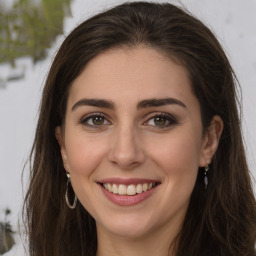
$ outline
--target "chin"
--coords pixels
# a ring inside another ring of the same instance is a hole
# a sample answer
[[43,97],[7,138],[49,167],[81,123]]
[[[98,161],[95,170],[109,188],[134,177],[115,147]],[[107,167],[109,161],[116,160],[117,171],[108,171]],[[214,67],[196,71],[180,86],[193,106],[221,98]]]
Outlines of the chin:
[[152,221],[146,221],[146,219],[142,217],[142,218],[138,216],[130,216],[132,217],[120,218],[116,218],[114,217],[112,222],[111,220],[110,222],[110,218],[107,223],[103,223],[99,226],[96,220],[97,230],[98,228],[102,228],[104,229],[108,232],[113,234],[117,236],[131,239],[138,238],[142,237],[149,233],[153,228]]

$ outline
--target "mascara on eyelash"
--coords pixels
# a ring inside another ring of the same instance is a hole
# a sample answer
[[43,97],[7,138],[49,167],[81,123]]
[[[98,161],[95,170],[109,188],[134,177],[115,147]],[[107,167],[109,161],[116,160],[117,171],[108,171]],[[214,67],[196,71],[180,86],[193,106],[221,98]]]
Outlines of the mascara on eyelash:
[[88,114],[82,117],[79,121],[79,123],[83,123],[87,121],[91,118],[96,117],[101,117],[106,119],[106,118],[103,114],[99,113],[90,113],[92,114]]
[[164,118],[169,121],[173,123],[177,123],[177,119],[172,115],[167,113],[158,113],[153,115],[147,120],[149,120],[153,118],[159,117]]
[[[168,113],[151,113],[151,117],[147,119],[147,121],[143,123],[145,124],[150,121],[150,120],[158,117],[163,118],[170,123],[163,125],[159,125],[158,129],[159,128],[166,128],[177,123],[177,119],[172,115]],[[109,122],[107,117],[104,114],[100,113],[91,113],[84,116],[84,117],[79,120],[79,124],[85,125],[85,126],[93,128],[101,128],[99,127],[105,125],[103,124],[89,124],[88,122],[91,118],[98,117],[104,118],[107,122]],[[156,127],[158,126],[157,124]]]

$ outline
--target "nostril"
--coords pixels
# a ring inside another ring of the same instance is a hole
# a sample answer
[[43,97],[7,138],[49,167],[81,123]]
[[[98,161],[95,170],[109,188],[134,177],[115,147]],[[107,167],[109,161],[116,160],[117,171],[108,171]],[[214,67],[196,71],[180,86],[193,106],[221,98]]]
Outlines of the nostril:
[[126,136],[125,135],[121,136],[118,136],[118,140],[114,140],[111,148],[109,152],[108,159],[114,164],[119,166],[123,169],[129,169],[133,168],[142,163],[145,161],[145,156],[143,151],[137,144],[135,140],[134,142],[134,137],[130,136]]

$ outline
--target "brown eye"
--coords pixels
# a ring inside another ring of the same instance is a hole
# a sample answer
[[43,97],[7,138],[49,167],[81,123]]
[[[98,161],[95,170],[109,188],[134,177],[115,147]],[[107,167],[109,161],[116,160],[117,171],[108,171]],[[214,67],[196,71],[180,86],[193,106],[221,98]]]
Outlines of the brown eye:
[[92,114],[90,115],[85,117],[79,122],[82,124],[86,126],[94,128],[98,128],[105,125],[109,125],[110,123],[103,115],[99,114]]
[[149,126],[156,128],[160,128],[159,129],[163,128],[167,128],[177,123],[177,121],[172,115],[165,113],[160,113],[162,114],[157,114],[153,116],[144,123],[144,125]]
[[92,117],[91,120],[92,124],[95,125],[103,125],[104,123],[104,117],[98,116],[94,116],[96,117]]
[[167,124],[168,122],[168,120],[166,118],[158,116],[159,117],[155,117],[154,120],[154,124],[157,126],[163,126]]

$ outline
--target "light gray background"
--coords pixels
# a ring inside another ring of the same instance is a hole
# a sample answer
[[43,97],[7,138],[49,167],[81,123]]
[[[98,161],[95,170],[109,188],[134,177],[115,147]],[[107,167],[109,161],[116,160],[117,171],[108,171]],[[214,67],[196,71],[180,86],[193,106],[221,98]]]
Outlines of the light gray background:
[[[4,219],[3,211],[7,206],[12,210],[11,223],[16,230],[18,217],[23,198],[21,182],[21,175],[23,166],[28,157],[32,142],[37,118],[37,110],[39,105],[41,90],[48,70],[53,57],[64,36],[59,36],[54,45],[49,51],[48,58],[40,62],[33,66],[30,58],[22,58],[17,63],[18,67],[26,67],[24,80],[9,82],[5,89],[0,88],[0,221]],[[255,161],[256,151],[256,116],[255,112],[256,106],[256,18],[255,14],[256,6],[256,0],[186,0],[182,1],[168,1],[179,5],[183,5],[195,15],[205,22],[214,32],[220,41],[229,57],[241,84],[243,100],[243,127],[249,164],[254,177],[256,177]],[[125,1],[104,0],[100,1],[92,0],[74,0],[72,3],[72,9],[73,17],[65,18],[65,34],[69,33],[78,23],[102,10]],[[0,76],[3,77],[12,71],[9,65],[0,65]],[[22,255],[20,247],[15,247],[13,250],[5,255]],[[26,174],[23,182],[26,188]]]

